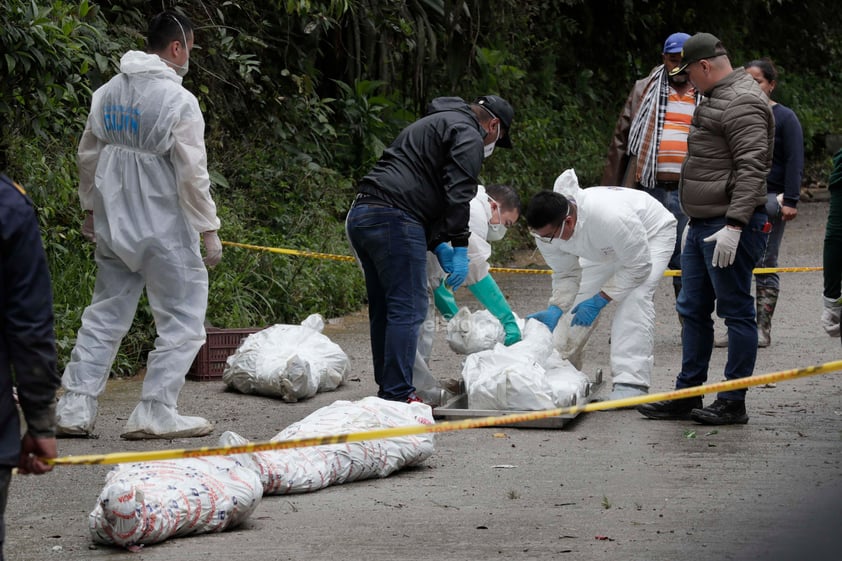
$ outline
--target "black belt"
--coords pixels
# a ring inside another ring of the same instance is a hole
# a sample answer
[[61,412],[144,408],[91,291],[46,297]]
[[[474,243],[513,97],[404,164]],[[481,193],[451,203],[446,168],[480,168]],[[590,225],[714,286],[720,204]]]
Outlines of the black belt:
[[376,196],[368,193],[361,192],[356,195],[352,206],[356,206],[358,204],[363,204],[376,206],[389,207],[394,206]]
[[679,185],[679,181],[656,181],[656,187],[661,189],[665,191],[673,191],[678,189]]

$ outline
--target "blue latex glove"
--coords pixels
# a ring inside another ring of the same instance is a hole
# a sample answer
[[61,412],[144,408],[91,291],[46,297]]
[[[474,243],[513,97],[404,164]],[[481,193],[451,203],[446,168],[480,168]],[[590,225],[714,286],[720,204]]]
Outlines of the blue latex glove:
[[452,270],[446,281],[448,286],[455,290],[464,283],[468,274],[468,270],[469,260],[467,252],[467,246],[457,247],[452,249]]
[[453,268],[453,248],[447,243],[441,243],[433,250],[443,270],[448,273],[452,272]]
[[535,319],[547,326],[550,331],[554,330],[559,320],[563,316],[563,311],[558,306],[550,305],[546,310],[534,313],[527,316],[527,319]]
[[572,309],[571,313],[575,314],[570,325],[589,326],[593,324],[600,312],[610,301],[598,293],[589,299],[581,302]]

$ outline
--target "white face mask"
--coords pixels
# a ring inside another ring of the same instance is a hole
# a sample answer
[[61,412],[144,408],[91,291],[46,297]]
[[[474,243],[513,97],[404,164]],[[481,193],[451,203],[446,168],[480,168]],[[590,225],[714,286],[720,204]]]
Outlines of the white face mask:
[[498,124],[497,136],[494,142],[484,146],[484,158],[490,157],[494,150],[495,144],[499,140],[500,134],[500,129]]
[[486,240],[492,242],[501,240],[506,235],[507,229],[503,222],[499,204],[490,197],[488,197],[490,201],[498,205],[496,208],[500,222],[496,224],[489,222]]

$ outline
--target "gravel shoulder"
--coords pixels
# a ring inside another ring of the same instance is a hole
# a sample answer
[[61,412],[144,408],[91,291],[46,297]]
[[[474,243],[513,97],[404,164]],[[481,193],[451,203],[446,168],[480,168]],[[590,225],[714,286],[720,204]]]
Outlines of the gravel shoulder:
[[[421,466],[385,478],[337,486],[309,494],[265,498],[247,523],[231,532],[171,540],[135,553],[91,544],[86,520],[103,485],[107,466],[61,467],[42,477],[13,477],[7,512],[6,558],[12,560],[193,560],[245,558],[255,561],[284,560],[489,560],[494,559],[661,560],[838,559],[842,510],[842,373],[835,372],[748,391],[749,422],[746,426],[710,428],[689,421],[651,422],[632,410],[585,413],[561,429],[477,429],[437,435],[435,454]],[[101,401],[96,440],[60,440],[60,455],[191,447],[215,445],[220,432],[230,429],[252,440],[267,440],[284,427],[336,399],[355,400],[374,393],[366,318],[359,312],[332,322],[324,331],[352,357],[352,379],[338,390],[295,404],[226,392],[221,382],[187,382],[180,399],[181,412],[208,416],[219,430],[207,438],[172,441],[124,442],[118,437],[140,393],[140,379],[110,380]],[[773,322],[772,347],[759,350],[756,371],[761,374],[841,359],[840,339],[829,339],[820,328],[822,273],[782,274],[781,299]],[[663,280],[656,295],[657,323],[653,391],[671,390],[680,365],[680,330],[669,280]],[[821,266],[827,202],[801,204],[798,219],[788,225],[779,262],[784,266]],[[499,274],[495,277],[519,316],[544,308],[550,291],[548,275]],[[609,390],[608,341],[611,306],[588,345],[584,371],[604,370]],[[432,369],[441,378],[459,375],[461,358],[450,350],[439,332]],[[720,381],[726,350],[714,349],[710,381]],[[520,256],[518,267],[541,258],[537,253]],[[459,301],[475,309],[478,303],[460,290]]]

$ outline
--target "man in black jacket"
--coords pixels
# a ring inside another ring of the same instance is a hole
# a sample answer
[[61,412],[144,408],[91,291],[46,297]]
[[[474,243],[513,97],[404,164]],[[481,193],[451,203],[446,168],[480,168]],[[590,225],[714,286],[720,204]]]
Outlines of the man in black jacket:
[[[55,435],[55,393],[60,384],[56,356],[51,282],[36,216],[31,202],[22,188],[0,173],[0,561],[3,559],[2,548],[5,534],[4,517],[12,468],[18,466],[20,473],[40,474],[53,469],[38,458],[54,458],[57,454]],[[27,429],[22,438],[19,415],[13,391],[16,386]]]
[[489,156],[496,145],[511,148],[509,133],[514,113],[510,104],[499,96],[487,95],[469,103],[457,97],[436,98],[430,105],[428,114],[405,128],[385,151],[375,166],[360,182],[357,196],[347,218],[347,228],[350,241],[364,272],[369,304],[371,346],[379,398],[399,401],[419,401],[411,380],[419,329],[427,311],[426,272],[426,253],[429,249],[435,252],[443,268],[449,275],[446,282],[454,291],[463,283],[468,272],[469,206],[477,191],[478,177],[483,158]]

